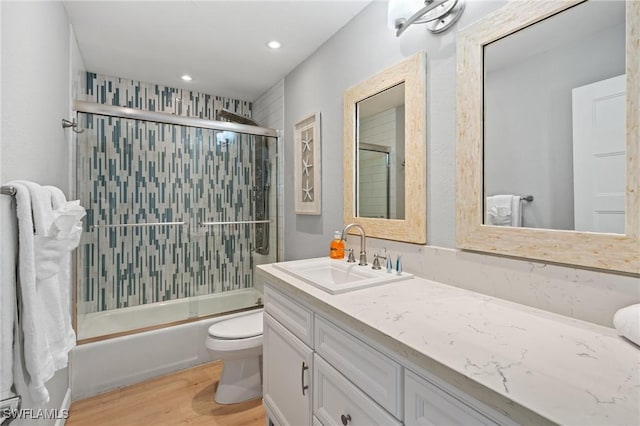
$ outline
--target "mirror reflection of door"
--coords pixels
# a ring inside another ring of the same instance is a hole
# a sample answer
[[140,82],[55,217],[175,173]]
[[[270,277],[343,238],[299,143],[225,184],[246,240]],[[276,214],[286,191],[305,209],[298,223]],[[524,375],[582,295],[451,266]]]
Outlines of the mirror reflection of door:
[[[624,194],[626,154],[617,148],[600,157],[599,166],[605,167],[597,180],[586,180],[574,163],[574,117],[573,89],[625,74],[625,1],[604,1],[588,0],[489,44],[484,47],[484,198],[500,194],[520,196],[533,195],[536,201],[521,204],[522,226],[532,228],[624,233]],[[582,214],[573,210],[585,204],[573,199],[590,182],[597,184],[601,190],[618,194],[608,199],[617,205],[601,214],[597,205],[585,214],[591,215],[591,225],[576,222]],[[616,146],[625,146],[624,125],[625,103],[619,99],[615,106],[606,102],[598,104],[602,114],[609,114],[606,124],[619,123],[614,133],[620,137]]]
[[622,75],[573,89],[573,157],[575,230],[582,231],[603,232],[625,234],[625,224],[626,128],[625,112],[626,100],[626,75]]
[[356,215],[360,217],[398,219],[405,219],[405,176],[404,169],[405,153],[404,134],[405,122],[404,89],[405,84],[401,83],[357,103],[356,110],[357,119],[356,186]]

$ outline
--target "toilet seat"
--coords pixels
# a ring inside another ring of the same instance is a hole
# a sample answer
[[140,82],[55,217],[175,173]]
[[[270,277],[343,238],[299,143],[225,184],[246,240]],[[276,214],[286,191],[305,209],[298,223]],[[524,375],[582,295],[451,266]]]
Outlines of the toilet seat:
[[239,352],[245,350],[260,348],[261,349],[263,341],[263,335],[240,339],[220,339],[216,337],[210,336],[206,339],[206,347],[210,350],[215,351],[220,353],[225,352],[231,352],[235,351]]
[[240,316],[226,320],[221,321],[210,326],[208,330],[209,337],[218,340],[235,340],[248,339],[256,337],[262,337],[263,331],[263,312],[260,310],[254,313]]

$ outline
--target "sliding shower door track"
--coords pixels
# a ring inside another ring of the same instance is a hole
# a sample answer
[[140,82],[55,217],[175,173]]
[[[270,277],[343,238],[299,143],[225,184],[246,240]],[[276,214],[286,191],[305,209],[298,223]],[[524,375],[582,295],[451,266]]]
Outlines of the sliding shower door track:
[[78,112],[132,119],[192,127],[234,132],[260,136],[279,137],[279,130],[275,129],[249,125],[196,118],[181,116],[162,112],[146,111],[125,107],[109,105],[83,101],[74,101],[74,110]]

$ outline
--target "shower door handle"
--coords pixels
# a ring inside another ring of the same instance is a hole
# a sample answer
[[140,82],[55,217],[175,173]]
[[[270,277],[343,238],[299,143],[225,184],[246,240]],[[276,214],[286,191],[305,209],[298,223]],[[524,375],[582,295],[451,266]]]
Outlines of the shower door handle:
[[307,367],[304,361],[302,362],[301,375],[301,379],[302,395],[305,396],[305,391],[310,387],[307,385],[305,385],[304,379],[305,371],[309,369],[308,365]]

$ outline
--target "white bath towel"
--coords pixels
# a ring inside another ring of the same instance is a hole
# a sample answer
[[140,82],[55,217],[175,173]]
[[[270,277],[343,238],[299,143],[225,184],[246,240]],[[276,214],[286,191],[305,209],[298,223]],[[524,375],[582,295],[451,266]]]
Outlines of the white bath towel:
[[59,278],[62,311],[61,326],[66,332],[66,337],[59,348],[55,351],[54,356],[57,366],[63,364],[62,369],[67,363],[69,350],[75,346],[76,336],[72,326],[71,311],[71,251],[79,245],[82,232],[82,224],[81,220],[86,214],[85,209],[81,206],[79,201],[67,201],[63,192],[55,187],[45,187],[51,192],[55,218],[51,226],[50,234],[58,239],[66,241],[66,250],[60,263]]
[[510,226],[519,227],[522,225],[521,212],[521,205],[520,196],[512,195],[495,195],[486,197],[486,203],[485,207],[486,211],[485,218],[485,224],[499,226]]
[[30,182],[20,181],[11,183],[17,190],[17,205],[19,236],[19,285],[21,305],[20,327],[23,335],[23,346],[24,364],[29,376],[29,390],[35,403],[45,403],[50,399],[45,384],[60,369],[67,366],[68,352],[75,343],[75,337],[70,322],[68,268],[66,274],[65,282],[61,282],[60,278],[65,276],[62,265],[68,258],[69,252],[77,242],[74,233],[70,231],[65,239],[63,224],[54,225],[61,214],[53,208],[54,199],[50,190]]
[[20,318],[20,327],[24,340],[23,354],[26,368],[29,374],[29,390],[35,401],[40,402],[48,401],[49,396],[44,383],[52,377],[55,372],[53,360],[49,353],[47,341],[42,324],[44,320],[37,314],[43,307],[37,289],[34,250],[34,228],[31,205],[31,199],[29,189],[19,181],[10,183],[16,190],[16,206],[18,222],[19,256],[19,295],[21,303]]
[[16,278],[15,272],[17,257],[17,225],[14,212],[13,197],[4,194],[0,197],[1,249],[0,247],[1,258],[0,307],[0,401],[15,395],[12,390],[13,380],[13,362],[14,326],[17,322]]
[[621,309],[616,312],[613,320],[615,328],[625,337],[636,344],[640,346],[640,304],[636,304]]

